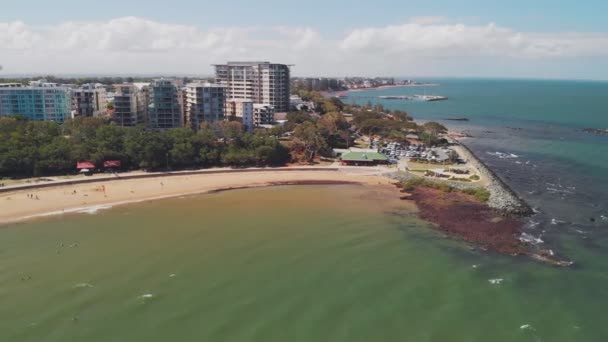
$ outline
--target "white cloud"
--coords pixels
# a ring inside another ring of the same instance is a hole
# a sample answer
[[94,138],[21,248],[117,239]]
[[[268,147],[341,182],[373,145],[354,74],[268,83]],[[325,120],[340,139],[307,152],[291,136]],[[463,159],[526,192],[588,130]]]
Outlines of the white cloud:
[[476,70],[472,64],[481,62],[490,71],[494,60],[496,67],[511,69],[519,65],[542,65],[542,61],[608,56],[608,33],[537,33],[521,32],[491,23],[483,25],[470,25],[454,23],[443,17],[414,17],[400,25],[354,28],[340,37],[329,37],[310,27],[230,27],[203,29],[196,26],[164,23],[137,17],[122,17],[103,22],[85,22],[71,21],[52,26],[33,26],[20,21],[0,23],[0,64],[4,65],[4,73],[174,73],[207,74],[212,72],[210,64],[239,59],[260,59],[295,64],[294,73],[304,75],[370,75],[374,74],[401,75],[415,74],[452,75],[454,66],[461,65],[463,70]]

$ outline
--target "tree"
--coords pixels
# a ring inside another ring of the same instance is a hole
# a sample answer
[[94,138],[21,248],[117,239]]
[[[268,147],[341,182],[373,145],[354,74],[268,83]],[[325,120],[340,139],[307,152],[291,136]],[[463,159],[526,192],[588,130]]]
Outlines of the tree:
[[327,147],[327,144],[324,138],[322,137],[317,128],[316,125],[311,122],[306,122],[297,126],[294,132],[294,136],[304,145],[306,155],[306,159],[308,162],[312,162],[318,152],[322,149]]
[[425,132],[428,145],[430,145],[434,144],[437,140],[439,134],[445,133],[447,132],[447,128],[441,124],[434,122],[430,121],[421,126],[424,134]]
[[198,164],[200,147],[195,144],[195,134],[191,129],[185,128],[175,128],[167,131],[166,134],[169,147],[169,159],[172,166],[180,167],[190,167]]

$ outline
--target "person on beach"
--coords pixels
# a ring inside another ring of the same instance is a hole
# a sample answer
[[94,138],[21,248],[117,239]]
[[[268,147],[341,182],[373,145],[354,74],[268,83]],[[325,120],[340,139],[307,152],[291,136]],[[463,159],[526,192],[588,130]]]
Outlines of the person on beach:
[[104,197],[108,197],[107,196],[105,185],[101,185],[102,190],[104,194]]

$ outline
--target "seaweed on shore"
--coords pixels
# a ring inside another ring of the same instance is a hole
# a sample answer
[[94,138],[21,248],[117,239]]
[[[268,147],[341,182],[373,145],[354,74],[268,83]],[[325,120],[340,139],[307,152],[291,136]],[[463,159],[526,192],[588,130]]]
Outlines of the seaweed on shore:
[[511,215],[505,215],[493,209],[486,203],[490,193],[485,189],[457,189],[447,184],[420,178],[415,178],[394,184],[407,194],[401,199],[414,201],[419,209],[419,216],[423,219],[435,224],[438,229],[454,237],[479,245],[483,249],[490,250],[509,255],[525,255],[542,262],[557,266],[570,266],[570,262],[555,259],[549,251],[539,250],[520,239],[524,224],[521,218]]

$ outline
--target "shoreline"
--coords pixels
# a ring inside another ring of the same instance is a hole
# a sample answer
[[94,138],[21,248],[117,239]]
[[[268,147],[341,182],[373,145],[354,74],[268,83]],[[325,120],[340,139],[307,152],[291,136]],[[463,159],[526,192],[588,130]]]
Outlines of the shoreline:
[[[77,213],[94,213],[98,211],[124,205],[171,198],[241,189],[278,186],[305,185],[390,185],[390,179],[376,174],[362,174],[334,168],[285,168],[270,170],[235,170],[240,172],[204,172],[180,174],[139,176],[129,178],[89,180],[82,182],[71,181],[52,184],[44,183],[42,187],[13,188],[0,194],[0,201],[3,209],[0,213],[0,226],[53,216]],[[30,194],[40,199],[30,198]]]

